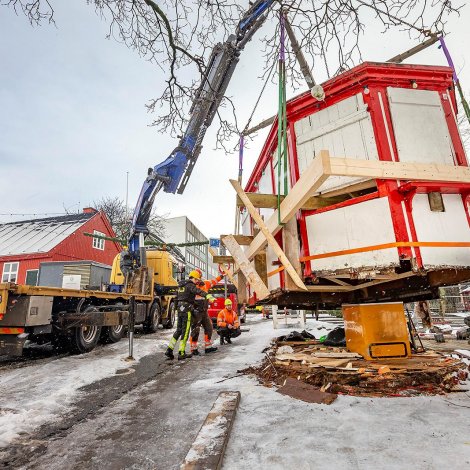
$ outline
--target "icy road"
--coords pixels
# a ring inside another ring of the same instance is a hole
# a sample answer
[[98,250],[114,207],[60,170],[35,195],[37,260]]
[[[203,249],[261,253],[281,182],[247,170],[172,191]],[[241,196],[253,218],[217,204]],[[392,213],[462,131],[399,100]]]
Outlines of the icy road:
[[[164,361],[163,351],[170,332],[137,337],[135,347],[136,363],[125,362],[128,344],[125,340],[80,356],[47,356],[9,363],[0,361],[0,467],[12,469],[134,469],[178,469],[219,392],[223,390],[240,390],[242,397],[224,461],[223,469],[348,469],[470,469],[470,393],[453,394],[446,397],[390,398],[371,399],[340,396],[331,406],[308,404],[279,394],[258,384],[253,378],[237,375],[237,370],[258,362],[273,336],[283,334],[284,330],[273,331],[272,322],[252,317],[245,326],[251,330],[211,355],[197,357],[181,363]],[[315,331],[321,324],[312,320],[307,325]]]

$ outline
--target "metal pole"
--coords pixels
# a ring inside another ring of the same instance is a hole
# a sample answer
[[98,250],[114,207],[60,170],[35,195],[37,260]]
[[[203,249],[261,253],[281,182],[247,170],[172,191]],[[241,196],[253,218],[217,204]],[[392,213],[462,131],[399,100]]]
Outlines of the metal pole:
[[135,324],[135,298],[133,295],[130,299],[129,304],[129,317],[128,321],[129,337],[129,355],[127,359],[128,360],[134,360],[133,353],[134,328]]
[[224,278],[224,298],[227,299],[227,275],[225,275]]
[[129,175],[129,171],[127,171],[126,174],[126,191],[125,208],[125,212],[126,224],[128,221],[128,191]]
[[145,245],[144,235],[143,233],[139,233],[139,246],[140,262],[141,266],[147,266],[147,263]]

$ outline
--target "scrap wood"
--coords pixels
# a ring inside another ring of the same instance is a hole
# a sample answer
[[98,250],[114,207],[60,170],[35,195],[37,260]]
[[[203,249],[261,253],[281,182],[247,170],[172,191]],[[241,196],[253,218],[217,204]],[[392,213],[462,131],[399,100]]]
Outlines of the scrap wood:
[[320,389],[302,381],[293,379],[288,377],[283,386],[278,389],[276,392],[296,398],[309,403],[316,403],[331,404],[337,397],[338,395],[322,391]]
[[468,359],[470,359],[470,350],[458,349],[457,349],[452,352],[462,357]]

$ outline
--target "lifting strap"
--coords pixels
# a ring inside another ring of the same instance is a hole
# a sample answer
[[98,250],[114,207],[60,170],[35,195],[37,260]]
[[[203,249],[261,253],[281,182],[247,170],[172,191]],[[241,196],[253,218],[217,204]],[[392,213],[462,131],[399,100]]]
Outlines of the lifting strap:
[[[286,104],[286,78],[285,55],[285,17],[281,9],[280,11],[280,39],[279,62],[278,79],[279,83],[278,102],[278,132],[277,151],[278,155],[277,174],[277,198],[278,224],[282,226],[281,219],[280,209],[281,199],[281,177],[283,177],[284,186],[283,191],[283,196],[287,195],[288,182],[287,177],[287,127]],[[281,168],[284,170],[282,175]]]
[[446,45],[444,37],[441,35],[439,39],[440,43],[440,47],[443,51],[448,63],[449,67],[451,67],[453,74],[453,79],[458,91],[463,109],[470,124],[470,108],[464,96],[460,82],[458,77],[450,54]]

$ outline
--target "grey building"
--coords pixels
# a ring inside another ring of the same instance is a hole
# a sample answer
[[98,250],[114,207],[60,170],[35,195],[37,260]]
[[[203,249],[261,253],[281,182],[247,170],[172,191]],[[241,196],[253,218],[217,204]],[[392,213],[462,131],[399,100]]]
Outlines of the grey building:
[[[185,216],[165,219],[165,238],[167,243],[183,243],[208,242],[208,238]],[[195,268],[199,268],[202,272],[204,278],[209,279],[216,277],[218,274],[218,266],[212,263],[210,254],[208,252],[208,245],[201,245],[197,246],[179,247],[185,259],[186,273],[188,273]]]

